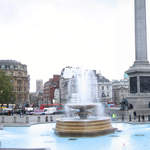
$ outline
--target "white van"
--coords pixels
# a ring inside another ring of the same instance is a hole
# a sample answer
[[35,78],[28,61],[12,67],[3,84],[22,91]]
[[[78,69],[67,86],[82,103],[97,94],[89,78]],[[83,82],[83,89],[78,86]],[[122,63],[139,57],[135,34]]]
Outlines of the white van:
[[44,108],[44,113],[47,114],[54,114],[55,111],[56,113],[56,107],[50,107],[48,108]]

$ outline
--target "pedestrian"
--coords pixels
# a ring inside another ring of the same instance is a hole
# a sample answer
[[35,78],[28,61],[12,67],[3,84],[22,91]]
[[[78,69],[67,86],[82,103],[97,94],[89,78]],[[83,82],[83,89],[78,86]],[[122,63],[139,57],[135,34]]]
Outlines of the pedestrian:
[[148,121],[150,121],[150,115],[148,115]]
[[116,114],[114,113],[113,112],[112,117],[113,121],[116,120]]
[[48,122],[48,116],[45,117],[45,122]]
[[134,116],[134,120],[136,120],[136,111],[134,111],[133,114]]
[[122,114],[122,121],[124,121],[124,114]]
[[8,112],[8,116],[10,116],[10,109]]
[[132,121],[131,117],[131,113],[129,116],[129,121]]
[[12,117],[14,113],[14,110],[12,110],[11,113]]
[[22,110],[20,110],[19,113],[20,113],[20,117],[22,117]]
[[138,122],[140,122],[140,117],[142,116],[138,115]]
[[145,121],[145,117],[144,114],[141,116],[142,118],[143,123]]

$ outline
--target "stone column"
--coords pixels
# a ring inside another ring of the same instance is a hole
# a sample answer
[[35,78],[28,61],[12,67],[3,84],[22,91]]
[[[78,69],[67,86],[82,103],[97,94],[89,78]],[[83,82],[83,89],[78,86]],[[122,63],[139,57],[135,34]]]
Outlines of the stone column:
[[146,32],[147,34],[146,29],[146,1],[144,0],[135,0],[134,4],[135,8],[135,46],[136,52],[135,50],[136,57],[136,61],[135,61],[136,63],[147,62],[147,37]]
[[[130,93],[128,97],[128,102],[132,104],[135,110],[148,108],[150,100],[150,65],[148,61],[147,54],[147,40],[146,21],[146,0],[134,0],[135,12],[135,61],[133,65],[133,66],[130,67],[126,73],[129,75],[131,81],[132,76],[133,77],[137,77],[137,94],[132,94],[132,92],[130,96]],[[130,88],[131,90],[131,86],[134,90],[134,86],[133,88],[130,84]],[[134,82],[134,80],[132,81]],[[134,85],[134,83],[132,84]]]

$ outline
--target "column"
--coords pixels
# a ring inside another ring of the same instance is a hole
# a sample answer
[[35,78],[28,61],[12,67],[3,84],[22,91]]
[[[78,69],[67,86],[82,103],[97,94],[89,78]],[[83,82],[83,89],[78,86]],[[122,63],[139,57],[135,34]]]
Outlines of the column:
[[136,56],[136,61],[147,61],[147,37],[146,33],[147,35],[146,28],[146,1],[144,0],[136,0],[134,1],[135,9],[135,46],[136,52],[135,50]]

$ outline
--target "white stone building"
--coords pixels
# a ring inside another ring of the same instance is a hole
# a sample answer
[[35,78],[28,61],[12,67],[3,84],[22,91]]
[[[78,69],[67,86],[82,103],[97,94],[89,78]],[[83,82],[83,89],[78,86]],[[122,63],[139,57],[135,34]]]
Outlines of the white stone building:
[[56,88],[54,92],[54,98],[53,103],[58,104],[60,103],[60,95],[59,88]]
[[36,94],[38,97],[39,93],[43,93],[43,80],[36,80]]
[[125,79],[118,81],[117,80],[113,81],[112,82],[112,91],[113,95],[112,98],[114,103],[117,104],[121,104],[119,103],[123,100],[122,99],[127,97],[128,95],[129,85],[129,81],[127,77],[126,79]]
[[98,93],[99,101],[104,103],[111,102],[112,102],[112,82],[110,81],[100,74],[97,74],[98,82]]

